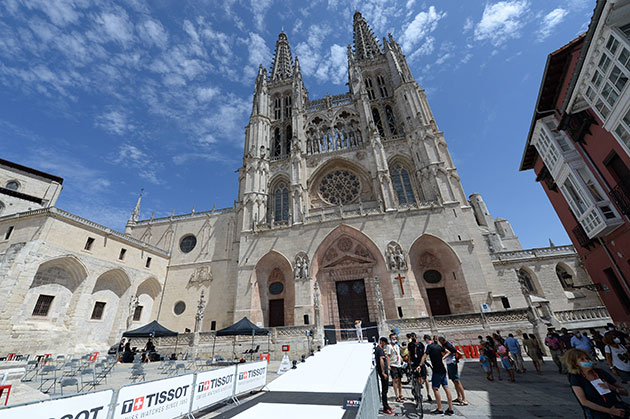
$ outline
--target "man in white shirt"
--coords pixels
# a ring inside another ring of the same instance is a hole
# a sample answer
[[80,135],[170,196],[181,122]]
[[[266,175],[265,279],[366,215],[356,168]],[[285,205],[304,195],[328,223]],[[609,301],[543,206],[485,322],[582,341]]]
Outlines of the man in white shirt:
[[400,352],[400,347],[397,341],[397,336],[394,334],[390,334],[390,342],[387,348],[387,352],[386,353],[389,359],[390,370],[390,374],[392,378],[394,391],[397,402],[402,402],[406,399],[402,395],[402,386],[403,364]]

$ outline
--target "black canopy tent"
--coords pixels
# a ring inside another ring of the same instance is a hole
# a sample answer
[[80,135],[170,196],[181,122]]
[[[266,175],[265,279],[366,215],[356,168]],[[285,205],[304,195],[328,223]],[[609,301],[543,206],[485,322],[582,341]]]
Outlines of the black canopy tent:
[[132,330],[124,332],[122,336],[130,338],[133,337],[161,337],[176,336],[175,353],[177,353],[178,333],[170,330],[166,328],[157,322],[157,320],[155,320],[139,328]]
[[242,319],[230,326],[223,329],[218,330],[215,334],[212,357],[214,358],[216,339],[217,336],[234,336],[233,345],[233,355],[235,355],[235,350],[234,352],[236,336],[252,336],[252,352],[254,348],[254,340],[255,336],[268,336],[268,352],[269,350],[269,339],[270,331],[267,329],[261,328],[252,323],[247,317],[243,317]]

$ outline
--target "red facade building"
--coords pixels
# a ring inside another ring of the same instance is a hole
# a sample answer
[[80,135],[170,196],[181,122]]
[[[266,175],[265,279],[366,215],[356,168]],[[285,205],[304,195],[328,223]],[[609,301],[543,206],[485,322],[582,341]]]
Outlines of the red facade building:
[[548,56],[536,105],[521,164],[520,170],[533,170],[565,228],[614,321],[630,323],[630,0],[600,1],[596,5],[588,31]]

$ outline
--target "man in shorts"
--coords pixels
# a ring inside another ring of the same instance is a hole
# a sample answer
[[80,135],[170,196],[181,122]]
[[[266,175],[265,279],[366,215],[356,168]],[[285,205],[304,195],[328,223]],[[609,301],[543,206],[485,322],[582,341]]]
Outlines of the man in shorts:
[[397,341],[397,336],[393,333],[389,335],[390,341],[386,353],[389,359],[390,371],[392,379],[395,396],[397,402],[402,402],[406,399],[402,395],[402,387],[403,363],[399,345]]
[[[437,408],[430,413],[435,414],[454,415],[452,397],[448,384],[447,373],[443,360],[443,356],[444,350],[438,343],[434,341],[425,348],[425,352],[420,365],[424,365],[427,359],[430,358],[433,372],[432,377],[432,386],[436,401]],[[439,390],[440,386],[443,387],[447,397],[448,404],[448,408],[446,411],[442,411],[441,397]]]
[[454,384],[455,389],[457,393],[457,398],[453,401],[461,406],[469,405],[467,401],[466,401],[464,389],[460,379],[458,368],[458,356],[463,356],[463,354],[454,347],[451,343],[447,341],[444,335],[438,335],[438,341],[446,352],[444,356],[444,360],[447,369],[448,377]]

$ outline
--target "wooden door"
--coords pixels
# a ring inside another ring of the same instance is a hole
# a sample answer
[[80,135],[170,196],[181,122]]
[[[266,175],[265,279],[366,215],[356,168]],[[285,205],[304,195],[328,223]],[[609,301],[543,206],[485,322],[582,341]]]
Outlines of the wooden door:
[[269,300],[269,327],[281,326],[285,326],[284,319],[284,299],[275,299],[273,300]]
[[[355,320],[361,320],[365,325],[369,320],[369,316],[364,279],[359,280],[343,281],[336,282],[336,289],[339,313],[340,329],[354,329],[354,324]],[[356,332],[352,330],[350,331],[342,331],[341,336],[342,339],[351,339],[356,336]]]
[[448,299],[446,293],[445,288],[431,288],[426,290],[432,315],[445,315],[452,314],[448,303]]

